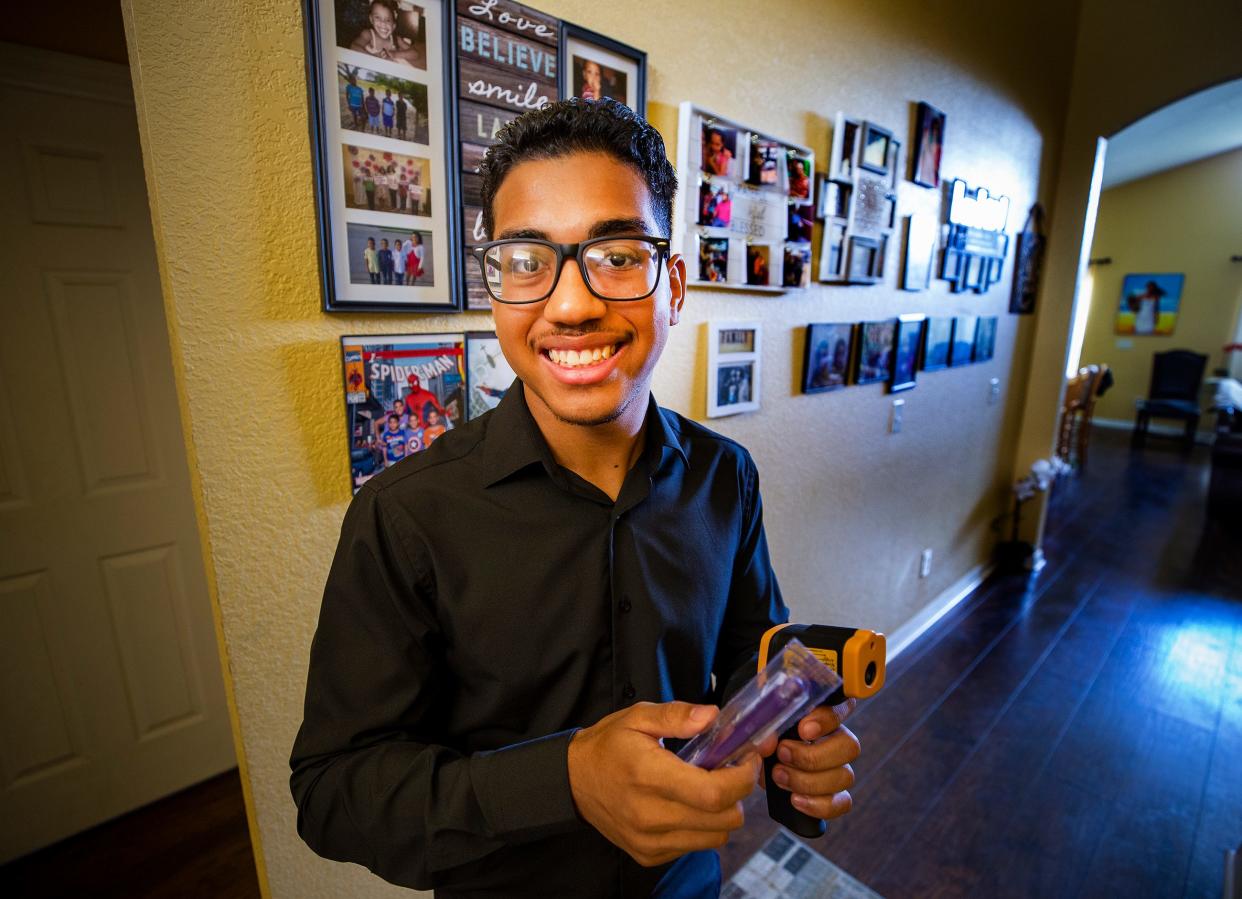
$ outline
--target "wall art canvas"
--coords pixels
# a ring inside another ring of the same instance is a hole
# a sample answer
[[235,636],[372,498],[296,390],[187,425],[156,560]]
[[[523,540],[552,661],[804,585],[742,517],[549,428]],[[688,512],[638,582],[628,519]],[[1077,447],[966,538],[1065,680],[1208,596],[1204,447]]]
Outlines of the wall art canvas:
[[1117,334],[1144,336],[1169,336],[1174,332],[1185,279],[1184,274],[1172,273],[1153,274],[1127,274],[1123,282],[1115,329]]
[[465,365],[467,398],[466,418],[472,419],[496,407],[516,379],[516,375],[503,353],[495,332],[465,332]]

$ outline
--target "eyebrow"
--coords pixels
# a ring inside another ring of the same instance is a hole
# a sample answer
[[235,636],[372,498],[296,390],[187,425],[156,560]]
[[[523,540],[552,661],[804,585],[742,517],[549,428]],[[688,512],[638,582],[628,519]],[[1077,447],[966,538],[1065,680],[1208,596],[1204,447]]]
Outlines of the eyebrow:
[[[592,225],[585,239],[589,239],[619,234],[647,234],[648,225],[643,219],[636,217],[631,218],[619,218],[603,220]],[[497,239],[501,240],[522,238],[540,240],[549,240],[547,232],[538,229],[524,228],[517,228],[504,230]]]

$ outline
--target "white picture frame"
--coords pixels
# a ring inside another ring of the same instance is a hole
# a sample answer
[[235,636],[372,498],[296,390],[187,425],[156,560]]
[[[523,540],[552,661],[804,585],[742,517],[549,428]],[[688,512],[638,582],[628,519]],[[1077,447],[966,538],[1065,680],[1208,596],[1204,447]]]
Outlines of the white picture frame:
[[762,325],[759,321],[722,321],[706,323],[708,343],[707,364],[707,418],[717,418],[756,411],[760,408]]

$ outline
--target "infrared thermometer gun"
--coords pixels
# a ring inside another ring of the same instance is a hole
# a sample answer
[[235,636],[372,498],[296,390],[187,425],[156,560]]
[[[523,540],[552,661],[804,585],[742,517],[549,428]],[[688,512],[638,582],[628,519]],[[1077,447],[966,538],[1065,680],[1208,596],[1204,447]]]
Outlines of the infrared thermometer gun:
[[[842,684],[823,701],[823,705],[836,705],[849,698],[864,699],[875,695],[883,686],[885,677],[886,643],[884,635],[868,630],[808,624],[784,624],[766,631],[761,641],[758,662],[759,671],[794,638],[800,641],[816,658],[840,677]],[[772,775],[777,759],[775,753],[764,760],[766,790],[770,817],[800,837],[817,838],[825,833],[826,821],[801,813],[791,803],[791,792],[775,784]],[[796,720],[780,735],[780,739],[799,740]]]

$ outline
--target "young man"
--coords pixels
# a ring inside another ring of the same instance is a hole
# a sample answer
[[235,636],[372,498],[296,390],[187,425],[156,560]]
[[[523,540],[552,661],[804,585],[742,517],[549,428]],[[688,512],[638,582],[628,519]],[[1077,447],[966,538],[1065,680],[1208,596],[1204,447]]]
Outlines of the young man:
[[[716,897],[720,887],[717,848],[742,824],[741,801],[756,785],[758,759],[710,773],[683,763],[660,741],[688,739],[710,724],[720,703],[754,674],[759,637],[787,615],[768,558],[755,466],[744,448],[654,403],[651,376],[684,301],[685,265],[666,245],[676,181],[658,133],[619,102],[568,100],[518,118],[504,130],[482,166],[485,226],[498,241],[475,249],[482,258],[500,345],[518,377],[497,408],[440,437],[432,446],[364,484],[347,511],[311,654],[304,720],[290,761],[301,836],[325,857],[357,862],[398,885],[435,889],[437,897]],[[807,812],[828,818],[848,811],[857,741],[841,724],[850,707],[816,709],[800,722],[802,741],[783,743],[774,776]]]

